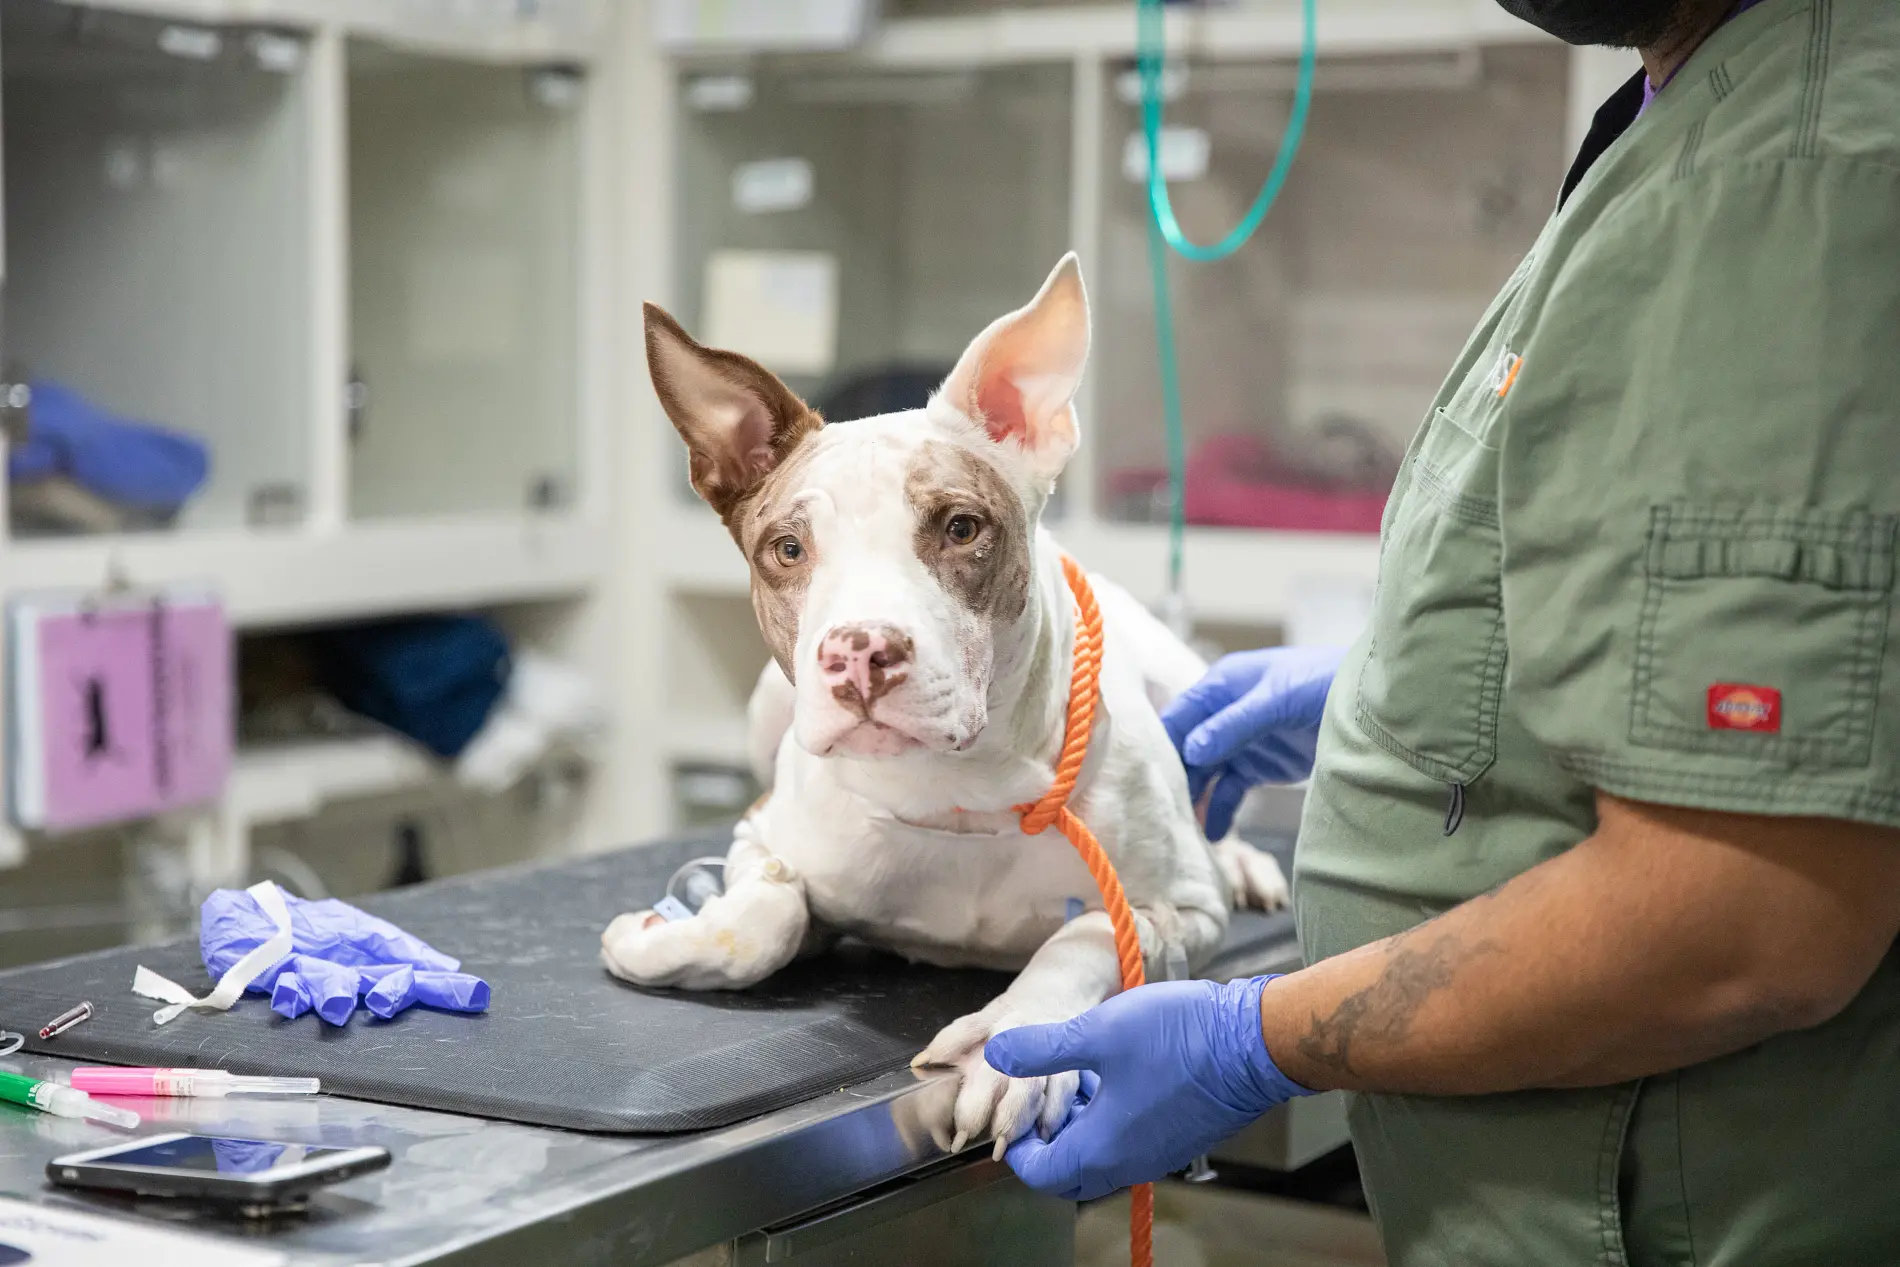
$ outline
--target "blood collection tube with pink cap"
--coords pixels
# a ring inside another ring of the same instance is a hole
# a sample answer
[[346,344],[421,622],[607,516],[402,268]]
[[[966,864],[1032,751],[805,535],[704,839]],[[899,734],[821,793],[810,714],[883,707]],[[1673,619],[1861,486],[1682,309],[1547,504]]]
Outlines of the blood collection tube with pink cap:
[[309,1077],[242,1076],[216,1069],[144,1067],[115,1067],[81,1066],[71,1071],[71,1086],[94,1095],[219,1098],[236,1095],[311,1095],[320,1092],[320,1079]]

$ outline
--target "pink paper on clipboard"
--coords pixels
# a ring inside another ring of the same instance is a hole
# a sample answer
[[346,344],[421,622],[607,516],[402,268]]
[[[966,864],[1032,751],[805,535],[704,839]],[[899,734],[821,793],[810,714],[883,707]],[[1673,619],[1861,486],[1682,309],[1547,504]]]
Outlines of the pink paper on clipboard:
[[161,794],[167,808],[201,804],[220,796],[232,765],[235,712],[231,632],[221,605],[202,602],[165,607],[158,698],[163,741],[159,749]]
[[[39,745],[43,752],[44,803],[37,825],[55,829],[85,826],[154,812],[160,805],[153,754],[156,739],[149,615],[136,610],[112,610],[43,617],[37,627]],[[32,728],[22,727],[18,743],[32,743]]]
[[221,605],[196,593],[93,603],[57,596],[18,599],[12,609],[14,701],[12,815],[23,826],[59,831],[136,818],[217,798],[231,766],[234,720],[231,635]]

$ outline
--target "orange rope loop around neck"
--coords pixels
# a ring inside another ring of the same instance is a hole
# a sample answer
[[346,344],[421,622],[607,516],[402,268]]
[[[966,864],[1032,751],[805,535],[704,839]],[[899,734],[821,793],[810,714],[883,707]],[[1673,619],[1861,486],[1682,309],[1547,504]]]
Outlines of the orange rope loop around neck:
[[[1091,831],[1067,805],[1083,767],[1100,696],[1100,676],[1103,654],[1103,619],[1095,596],[1081,565],[1065,554],[1061,565],[1077,607],[1072,674],[1064,736],[1051,788],[1036,802],[1015,806],[1025,835],[1038,835],[1054,824],[1077,850],[1098,888],[1112,924],[1123,990],[1145,984],[1145,971],[1135,919],[1114,866]],[[1131,1233],[1132,1267],[1153,1267],[1154,1192],[1152,1184],[1140,1184],[1131,1191]]]

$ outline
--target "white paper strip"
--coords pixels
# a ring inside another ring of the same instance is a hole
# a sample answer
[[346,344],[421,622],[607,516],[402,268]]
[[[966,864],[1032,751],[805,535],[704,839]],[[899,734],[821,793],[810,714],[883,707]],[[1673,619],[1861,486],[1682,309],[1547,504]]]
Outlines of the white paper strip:
[[[1162,127],[1157,137],[1161,172],[1165,183],[1196,182],[1207,175],[1211,154],[1211,136],[1201,128],[1171,125]],[[1122,159],[1122,173],[1129,182],[1144,183],[1148,180],[1148,156],[1145,135],[1136,130],[1125,138]]]
[[143,1221],[91,1213],[11,1198],[0,1198],[0,1262],[57,1264],[61,1267],[122,1267],[131,1262],[143,1267],[280,1267],[287,1259],[282,1251],[168,1230]]
[[778,373],[822,375],[830,372],[836,360],[839,268],[837,256],[824,252],[720,249],[707,255],[704,272],[702,338],[710,345],[740,352]]
[[282,892],[273,881],[262,881],[246,890],[277,925],[277,931],[271,938],[243,956],[224,973],[211,992],[201,997],[192,995],[189,990],[141,965],[137,967],[132,988],[137,995],[165,1002],[169,1005],[156,1011],[153,1018],[156,1024],[166,1024],[188,1008],[223,1011],[230,1008],[254,979],[292,951],[293,938],[290,914]]
[[736,210],[746,214],[761,214],[799,210],[812,203],[815,185],[814,167],[809,160],[797,157],[754,160],[740,165],[733,172],[731,183],[732,202]]

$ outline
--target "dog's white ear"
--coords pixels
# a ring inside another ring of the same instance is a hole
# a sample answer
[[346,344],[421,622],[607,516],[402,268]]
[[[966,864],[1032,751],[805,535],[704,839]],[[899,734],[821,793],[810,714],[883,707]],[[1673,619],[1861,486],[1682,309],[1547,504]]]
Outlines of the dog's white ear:
[[743,355],[700,345],[664,310],[650,303],[644,305],[646,351],[651,379],[663,407],[689,449],[691,482],[696,491],[724,518],[806,437],[822,427],[822,418],[770,372]]
[[1072,402],[1085,369],[1090,340],[1090,320],[1078,257],[1072,252],[1063,257],[1030,304],[993,322],[969,345],[945,383],[941,395],[951,405],[984,427],[995,441],[1020,448],[1039,478],[1055,479],[1078,445],[1078,425]]

